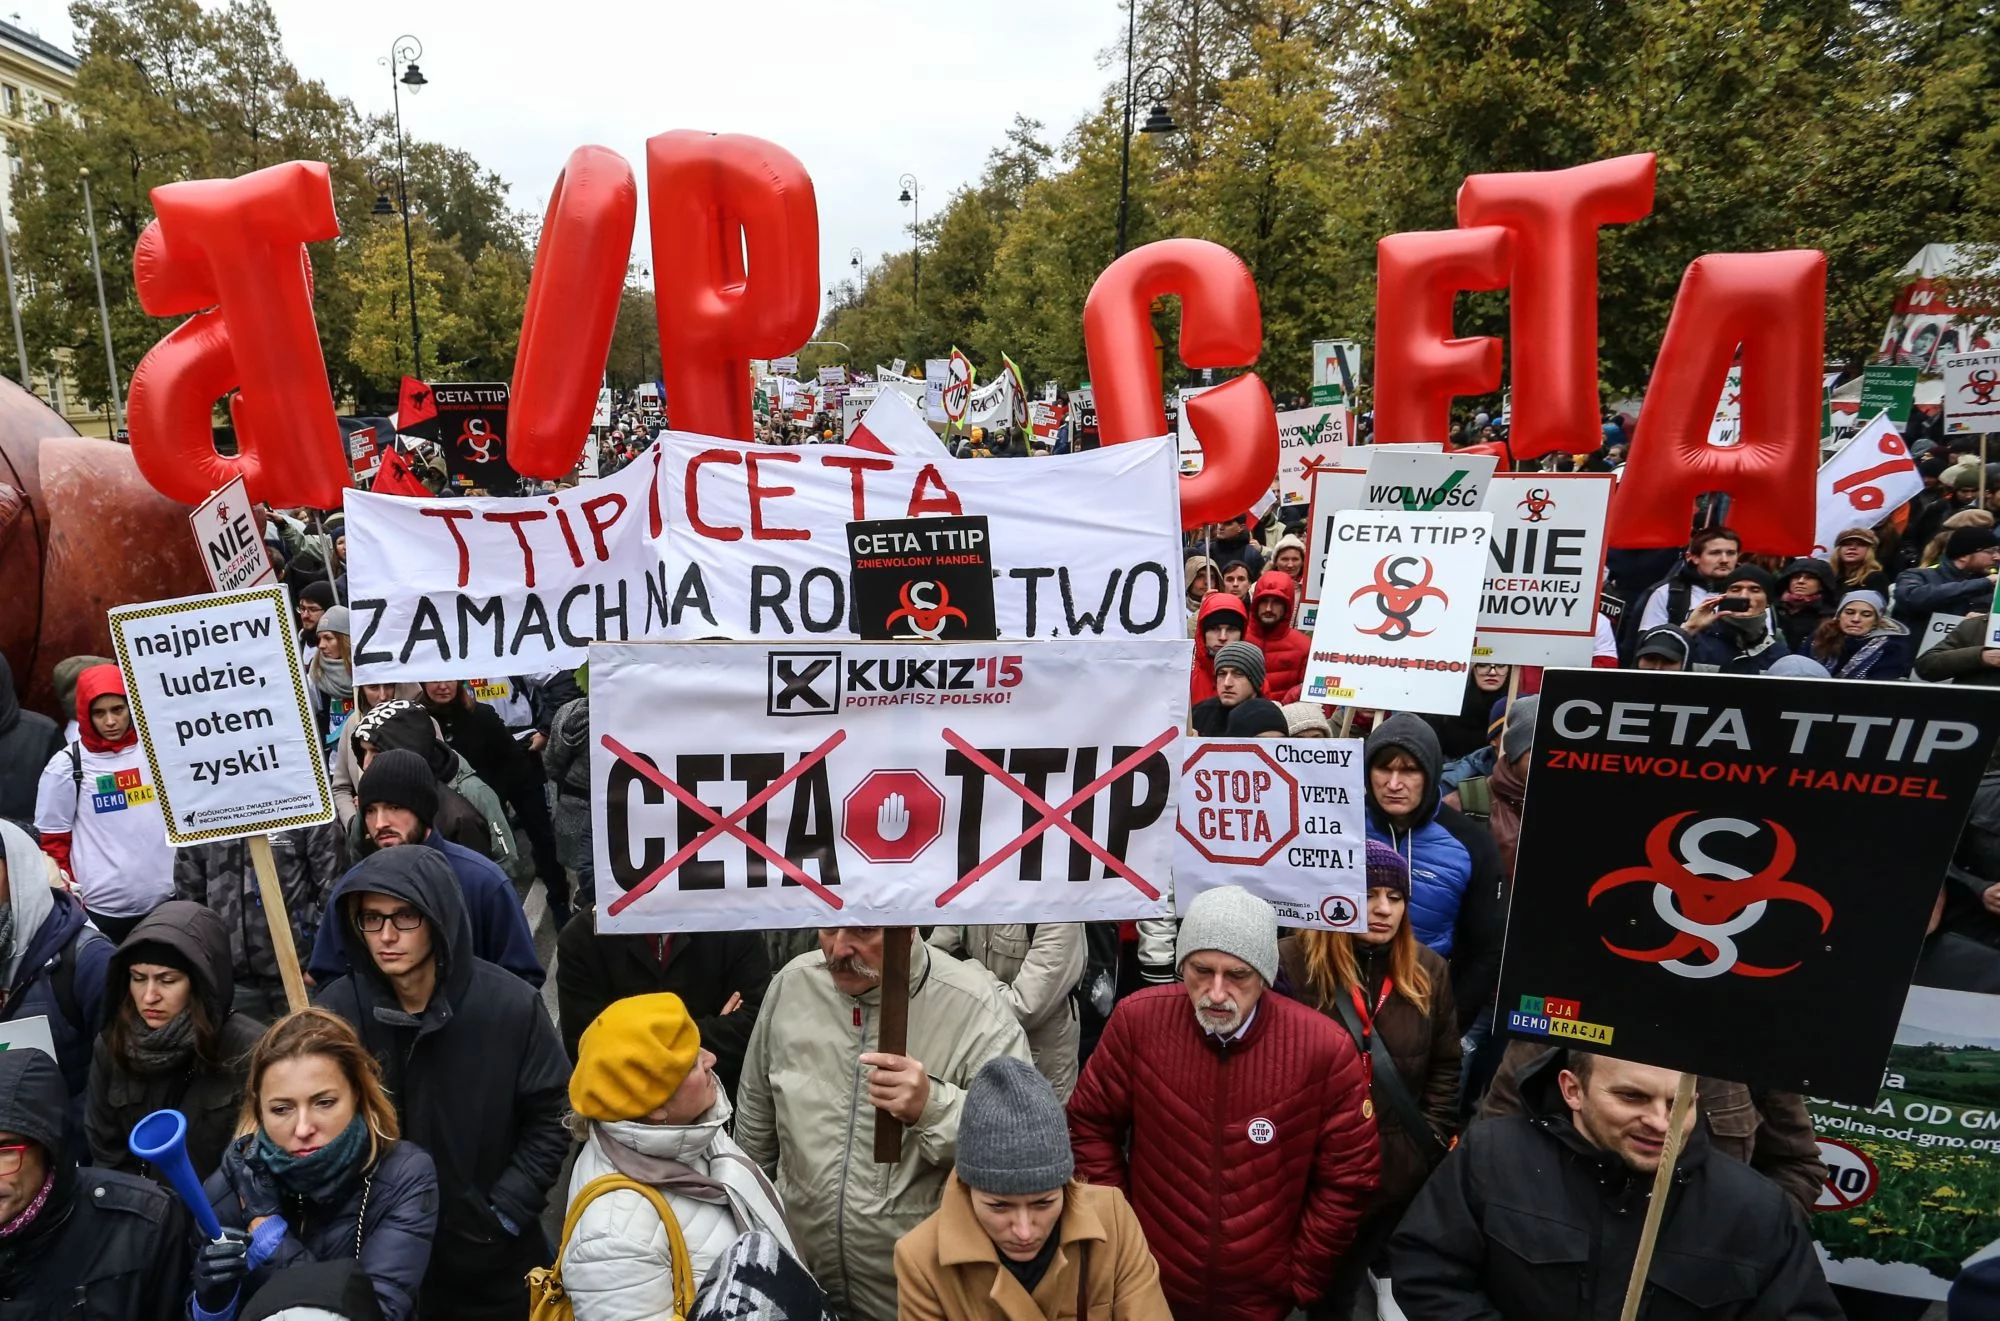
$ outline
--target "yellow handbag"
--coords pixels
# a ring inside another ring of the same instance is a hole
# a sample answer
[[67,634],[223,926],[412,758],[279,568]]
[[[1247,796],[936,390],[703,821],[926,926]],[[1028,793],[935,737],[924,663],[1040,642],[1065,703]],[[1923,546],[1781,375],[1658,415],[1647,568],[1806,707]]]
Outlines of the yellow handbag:
[[533,1268],[526,1277],[530,1295],[530,1321],[573,1321],[574,1311],[562,1284],[562,1263],[582,1213],[598,1197],[613,1191],[633,1191],[645,1197],[655,1209],[667,1231],[674,1293],[671,1321],[683,1321],[694,1307],[695,1287],[691,1260],[677,1219],[658,1189],[615,1172],[591,1180],[574,1199],[567,1210],[561,1243],[553,1266]]

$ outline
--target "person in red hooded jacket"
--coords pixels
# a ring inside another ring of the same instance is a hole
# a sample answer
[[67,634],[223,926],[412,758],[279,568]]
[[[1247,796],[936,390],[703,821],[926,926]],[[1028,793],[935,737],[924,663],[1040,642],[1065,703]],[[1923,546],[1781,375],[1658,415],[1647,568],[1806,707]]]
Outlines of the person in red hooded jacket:
[[1191,677],[1190,707],[1216,695],[1215,678],[1215,654],[1224,644],[1242,639],[1246,630],[1247,616],[1243,600],[1232,593],[1214,590],[1205,596],[1198,610],[1194,642],[1195,654]]
[[1276,569],[1264,573],[1255,582],[1250,602],[1253,617],[1246,640],[1258,646],[1266,659],[1266,680],[1263,696],[1281,704],[1299,701],[1310,647],[1309,637],[1293,625],[1292,618],[1296,606],[1297,580]]
[[85,907],[98,928],[115,943],[159,904],[173,897],[173,848],[166,843],[164,822],[126,698],[122,674],[116,665],[97,665],[81,672],[75,699],[80,738],[57,752],[44,767],[38,784],[35,824],[43,849],[74,879]]

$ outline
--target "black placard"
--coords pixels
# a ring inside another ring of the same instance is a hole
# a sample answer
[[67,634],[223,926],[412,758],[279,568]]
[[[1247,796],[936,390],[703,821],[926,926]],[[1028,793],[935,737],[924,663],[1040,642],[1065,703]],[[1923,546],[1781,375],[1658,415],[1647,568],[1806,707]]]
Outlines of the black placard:
[[1550,670],[1542,689],[1504,954],[1497,1026],[1504,1031],[1678,1070],[1858,1104],[1873,1102],[1931,909],[2000,725],[2000,695],[1989,689],[1645,671]]
[[873,641],[956,641],[997,639],[990,536],[985,515],[851,521],[846,525],[858,637]]
[[442,447],[452,485],[463,492],[477,489],[498,497],[515,494],[520,479],[506,461],[505,453],[508,424],[509,383],[492,383],[432,383],[430,387],[436,411],[433,433]]

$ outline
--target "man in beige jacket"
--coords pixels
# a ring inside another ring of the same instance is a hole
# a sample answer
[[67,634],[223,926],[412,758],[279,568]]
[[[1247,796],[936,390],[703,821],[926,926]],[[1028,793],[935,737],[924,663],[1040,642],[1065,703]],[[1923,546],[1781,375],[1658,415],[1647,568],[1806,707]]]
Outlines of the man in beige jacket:
[[[991,976],[912,939],[907,1055],[877,1051],[884,928],[825,928],[819,932],[819,950],[796,957],[773,977],[745,1055],[737,1109],[736,1141],[775,1180],[800,1254],[843,1321],[896,1321],[897,1305],[892,1251],[897,1240],[935,1211],[956,1156],[960,1111],[966,1090],[984,1063],[1002,1055],[1030,1063],[1026,1038]],[[876,1165],[871,1146],[877,1107],[906,1123],[899,1163]]]
[[1080,1032],[1074,993],[1087,967],[1084,925],[1075,923],[937,927],[928,941],[933,947],[984,967],[1000,983],[1000,993],[1026,1034],[1036,1069],[1046,1078],[1059,1101],[1066,1102],[1077,1081]]

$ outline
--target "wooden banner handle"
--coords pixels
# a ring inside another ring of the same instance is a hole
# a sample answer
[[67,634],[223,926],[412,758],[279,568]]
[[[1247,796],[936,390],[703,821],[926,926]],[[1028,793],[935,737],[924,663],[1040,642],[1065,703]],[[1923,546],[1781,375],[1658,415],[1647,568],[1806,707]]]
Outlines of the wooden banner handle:
[[[907,1053],[912,927],[889,927],[884,929],[884,950],[877,1052],[902,1055]],[[886,1110],[876,1109],[873,1140],[874,1159],[877,1164],[896,1164],[901,1160],[904,1125]]]
[[1680,1077],[1670,1112],[1667,1138],[1655,1177],[1619,1321],[1635,1321],[1643,1298],[1644,1289],[1675,1167],[1682,1145],[1681,1138],[1686,1117],[1694,1101],[1697,1078],[1693,1073],[1683,1073]]
[[248,843],[266,920],[271,936],[290,1011],[295,1012],[308,1006],[307,994],[270,842],[266,835],[259,833],[248,836]]

